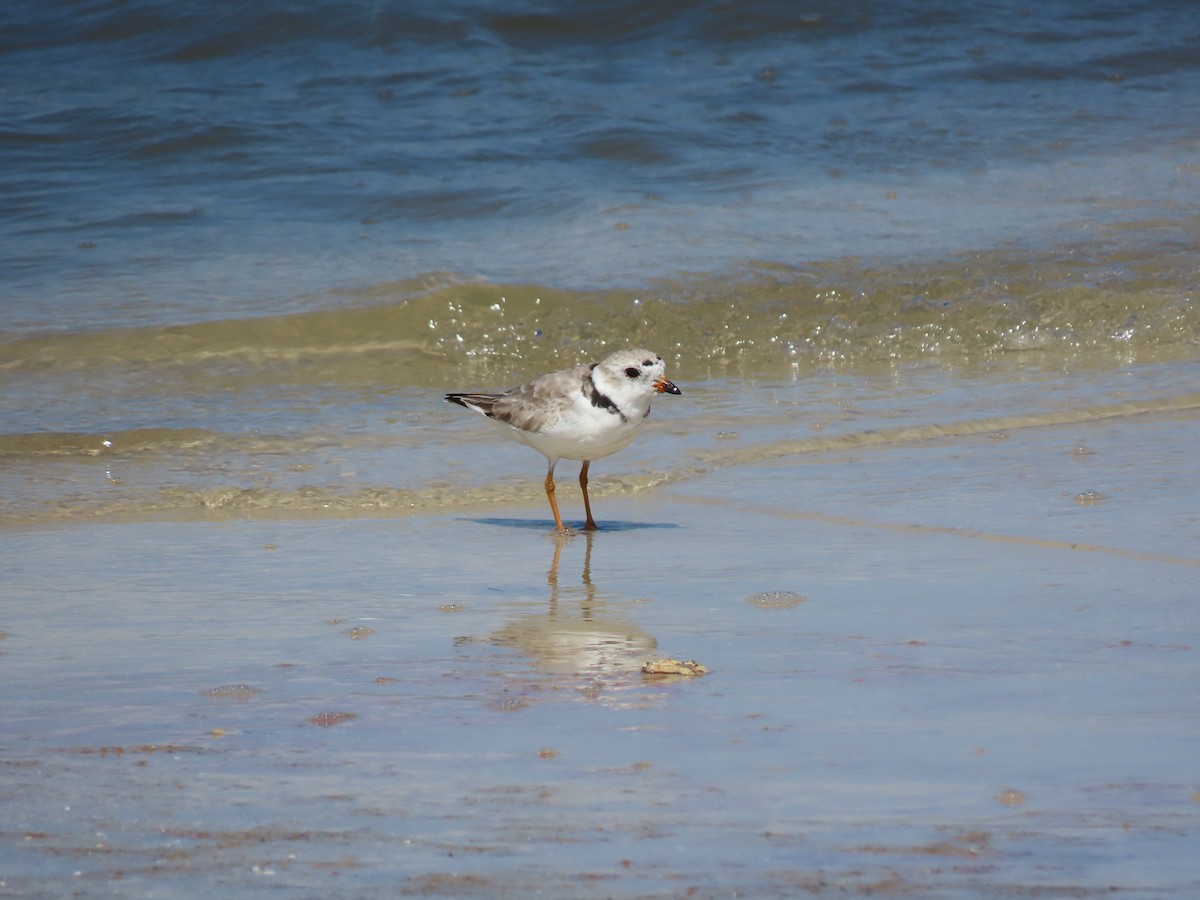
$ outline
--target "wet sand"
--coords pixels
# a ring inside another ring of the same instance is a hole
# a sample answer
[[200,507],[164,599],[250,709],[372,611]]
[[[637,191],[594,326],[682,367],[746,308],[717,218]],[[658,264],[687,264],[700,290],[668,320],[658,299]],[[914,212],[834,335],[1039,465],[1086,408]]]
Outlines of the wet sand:
[[[1191,897],[1200,892],[1200,712],[1196,700],[1200,567],[1199,415],[1193,406],[1047,424],[785,447],[781,425],[760,424],[780,452],[733,459],[756,426],[725,434],[697,386],[698,407],[672,410],[643,453],[661,452],[678,429],[705,429],[714,459],[676,482],[625,492],[615,464],[593,495],[601,533],[556,539],[539,498],[402,517],[136,522],[7,529],[3,543],[0,896],[90,896],[575,896]],[[920,411],[891,408],[829,422],[816,433],[870,434],[923,419]],[[699,660],[710,672],[699,678],[645,677],[640,665],[656,656]],[[579,500],[565,477],[560,502],[572,520]]]

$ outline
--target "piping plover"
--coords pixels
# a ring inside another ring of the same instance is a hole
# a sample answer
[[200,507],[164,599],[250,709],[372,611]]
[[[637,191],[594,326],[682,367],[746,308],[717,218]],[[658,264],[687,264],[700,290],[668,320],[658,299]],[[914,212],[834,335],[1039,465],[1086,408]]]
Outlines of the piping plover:
[[615,352],[601,361],[543,375],[521,386],[497,393],[447,393],[444,399],[477,412],[506,426],[507,435],[537,450],[549,459],[545,487],[558,532],[568,534],[573,531],[562,522],[555,496],[554,471],[559,458],[583,461],[579,478],[586,514],[585,530],[596,530],[587,490],[590,461],[616,453],[632,442],[649,414],[651,400],[657,393],[681,394],[680,390],[665,377],[665,366],[660,356],[645,349],[628,349]]

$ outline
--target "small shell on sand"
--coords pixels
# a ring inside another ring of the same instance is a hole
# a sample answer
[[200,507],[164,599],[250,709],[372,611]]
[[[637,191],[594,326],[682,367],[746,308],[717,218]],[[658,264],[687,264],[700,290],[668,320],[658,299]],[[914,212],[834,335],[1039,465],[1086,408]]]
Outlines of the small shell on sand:
[[998,799],[1003,806],[1014,807],[1023,805],[1026,801],[1027,797],[1022,791],[1010,788],[1000,792]]
[[319,727],[334,727],[356,719],[359,715],[353,712],[335,711],[329,711],[316,714],[308,718],[309,724]]
[[748,603],[761,609],[786,609],[794,607],[806,601],[807,597],[790,591],[767,591],[754,594],[746,598]]
[[701,676],[707,673],[707,669],[694,660],[681,661],[668,658],[647,661],[642,667],[642,672],[651,675]]

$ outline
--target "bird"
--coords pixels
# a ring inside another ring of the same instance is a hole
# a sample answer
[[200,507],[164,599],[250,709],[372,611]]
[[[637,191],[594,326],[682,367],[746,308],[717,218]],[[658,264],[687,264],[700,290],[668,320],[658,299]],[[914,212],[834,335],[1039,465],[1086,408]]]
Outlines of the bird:
[[549,460],[544,486],[559,535],[576,533],[563,523],[555,496],[554,470],[560,458],[582,462],[579,478],[586,515],[584,531],[598,530],[592,514],[588,492],[588,474],[591,461],[614,454],[628,445],[641,429],[650,412],[650,402],[658,393],[681,395],[680,389],[665,377],[665,364],[658,354],[642,349],[621,349],[598,361],[539,376],[520,386],[500,392],[458,392],[445,394],[445,400],[478,413],[504,426],[508,436],[534,448]]

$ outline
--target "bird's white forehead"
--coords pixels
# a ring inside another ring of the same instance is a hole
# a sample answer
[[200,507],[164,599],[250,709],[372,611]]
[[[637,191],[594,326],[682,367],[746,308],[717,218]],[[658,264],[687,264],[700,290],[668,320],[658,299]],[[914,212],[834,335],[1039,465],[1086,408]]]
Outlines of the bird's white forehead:
[[637,366],[643,368],[650,368],[663,365],[661,357],[652,351],[641,349],[629,349],[615,352],[604,359],[601,365],[617,367]]

